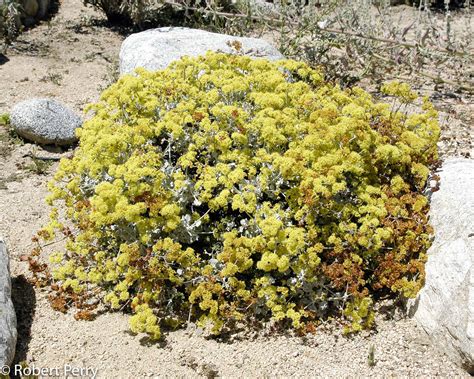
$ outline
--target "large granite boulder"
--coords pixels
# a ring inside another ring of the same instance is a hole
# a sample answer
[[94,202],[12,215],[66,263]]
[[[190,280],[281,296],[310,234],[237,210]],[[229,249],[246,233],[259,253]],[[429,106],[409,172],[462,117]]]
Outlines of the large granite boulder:
[[439,174],[441,179],[440,190],[432,195],[430,219],[435,231],[435,240],[429,252],[426,268],[426,282],[416,302],[414,315],[418,323],[428,334],[438,349],[443,351],[470,373],[474,375],[474,160],[457,158],[445,161]]
[[11,297],[11,282],[9,266],[9,258],[5,244],[0,236],[0,367],[11,364],[14,359],[17,335],[16,324],[16,316]]
[[157,70],[165,68],[173,61],[178,60],[183,56],[197,56],[205,54],[208,50],[230,53],[235,53],[235,49],[229,46],[229,42],[238,41],[242,44],[241,50],[244,54],[254,57],[263,57],[272,60],[285,58],[277,49],[262,39],[241,37],[236,37],[228,35],[208,32],[203,30],[180,27],[162,27],[164,28],[153,29],[131,35],[123,42],[120,53],[120,74],[133,72],[137,67],[143,67],[149,70]]
[[82,125],[82,121],[80,117],[60,103],[52,99],[34,98],[19,103],[13,107],[10,117],[11,127],[21,136],[29,140],[40,144],[69,145],[76,141],[75,130]]

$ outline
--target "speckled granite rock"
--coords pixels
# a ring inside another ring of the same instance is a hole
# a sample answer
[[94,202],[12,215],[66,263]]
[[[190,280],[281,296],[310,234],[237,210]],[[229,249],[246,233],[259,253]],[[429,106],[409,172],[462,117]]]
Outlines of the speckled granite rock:
[[232,41],[239,41],[242,45],[242,52],[252,57],[261,57],[273,60],[285,58],[277,49],[262,39],[238,37],[222,34],[208,32],[203,30],[180,27],[162,27],[164,28],[153,29],[131,35],[123,42],[120,53],[120,74],[133,72],[137,67],[143,67],[149,70],[157,70],[165,68],[173,61],[177,60],[184,56],[197,56],[205,54],[209,50],[231,53],[236,51],[227,44]]
[[12,363],[15,353],[17,335],[16,324],[16,317],[15,312],[11,298],[11,283],[9,265],[9,258],[5,244],[0,236],[0,366],[9,365]]
[[440,190],[433,194],[429,219],[435,230],[435,240],[429,251],[428,261],[426,265],[426,283],[415,303],[416,311],[414,315],[418,323],[428,334],[436,347],[447,354],[470,373],[474,375],[474,159],[450,158],[445,161],[439,174],[441,179]]
[[82,121],[80,117],[60,103],[55,100],[49,99],[34,98],[19,103],[13,107],[10,117],[11,125],[18,134],[28,140],[41,144],[70,145],[76,140],[75,134],[75,130],[82,125]]

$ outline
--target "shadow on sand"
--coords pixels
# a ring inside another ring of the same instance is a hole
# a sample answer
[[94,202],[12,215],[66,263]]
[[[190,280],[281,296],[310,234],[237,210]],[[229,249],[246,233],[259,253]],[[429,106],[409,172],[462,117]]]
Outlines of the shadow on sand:
[[16,277],[12,278],[12,300],[16,311],[18,336],[16,348],[16,353],[13,365],[17,364],[26,360],[29,345],[31,338],[31,330],[36,304],[36,295],[33,287],[22,274]]

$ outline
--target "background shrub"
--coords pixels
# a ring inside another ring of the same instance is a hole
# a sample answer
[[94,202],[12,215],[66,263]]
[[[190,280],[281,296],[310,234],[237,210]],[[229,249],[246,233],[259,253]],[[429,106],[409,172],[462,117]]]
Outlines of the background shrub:
[[146,0],[124,0],[126,1],[118,0],[84,0],[84,4],[89,4],[104,12],[108,20],[113,23],[125,24],[126,25],[143,23],[144,22],[151,17],[151,2]]
[[[197,0],[189,1],[179,0],[175,1],[153,0],[84,0],[84,4],[88,4],[93,6],[104,12],[107,18],[111,23],[131,26],[132,25],[141,28],[174,24],[182,24],[190,21],[190,16],[194,15],[196,12],[188,8],[195,8],[200,11],[229,11],[232,7],[230,1],[224,0],[217,0],[203,1]],[[207,23],[201,14],[196,15],[202,24]]]
[[469,0],[468,1],[464,0],[448,0],[450,1],[442,0],[397,0],[392,2],[398,4],[403,4],[421,6],[428,6],[435,7],[440,9],[444,9],[448,8],[450,9],[467,6],[469,4]]
[[[382,295],[413,297],[423,284],[425,255],[430,242],[431,230],[427,222],[428,200],[423,194],[431,165],[437,161],[438,118],[430,103],[423,101],[423,112],[407,114],[406,109],[417,97],[406,84],[394,82],[384,86],[384,92],[397,98],[393,106],[376,102],[360,88],[342,89],[324,81],[321,73],[291,59],[273,63],[263,59],[208,53],[205,57],[185,58],[158,72],[138,71],[138,76],[125,76],[104,92],[99,103],[89,107],[95,114],[79,131],[80,145],[72,159],[63,159],[51,185],[50,203],[58,207],[66,206],[66,223],[61,223],[58,208],[53,209],[51,223],[38,233],[48,240],[59,230],[67,237],[67,251],[51,255],[54,268],[51,286],[57,293],[51,298],[55,307],[64,311],[70,299],[89,312],[92,297],[101,299],[113,309],[130,309],[134,314],[130,319],[132,331],[149,333],[153,338],[160,338],[160,324],[178,326],[192,319],[211,326],[215,334],[242,322],[272,321],[299,329],[312,327],[312,323],[331,315],[342,315],[349,332],[373,324],[372,301]],[[79,317],[90,317],[82,310]]]
[[21,22],[20,18],[21,12],[21,6],[18,1],[14,0],[4,0],[0,5],[0,40],[9,41],[15,37],[19,33],[21,26]]
[[[325,0],[305,1],[209,0],[84,0],[85,4],[90,4],[104,11],[111,23],[131,25],[144,29],[152,27],[176,25],[194,27],[233,35],[271,38],[281,52],[287,57],[305,61],[312,67],[323,67],[327,77],[343,86],[350,86],[368,79],[373,83],[379,84],[390,79],[404,80],[418,86],[429,80],[437,91],[442,85],[469,93],[474,93],[473,74],[473,49],[471,0]],[[396,6],[404,3],[413,7]]]

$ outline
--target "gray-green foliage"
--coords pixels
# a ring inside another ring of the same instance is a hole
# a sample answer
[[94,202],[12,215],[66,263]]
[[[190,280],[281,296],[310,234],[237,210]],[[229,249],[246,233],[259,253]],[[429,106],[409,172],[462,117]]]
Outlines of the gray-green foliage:
[[84,0],[84,4],[88,5],[89,4],[105,13],[109,21],[113,22],[129,24],[138,24],[148,20],[146,19],[151,17],[152,10],[151,8],[153,1],[145,0],[124,0],[126,1],[118,0]]
[[21,28],[21,22],[20,17],[22,8],[20,3],[15,0],[4,0],[0,5],[0,43],[3,40],[7,42],[12,39],[17,35]]
[[309,0],[305,3],[294,1],[283,2],[259,10],[253,5],[256,0],[238,0],[243,5],[240,18],[225,16],[235,22],[226,22],[226,32],[247,34],[246,30],[240,26],[246,21],[245,28],[251,27],[264,35],[271,35],[277,39],[280,51],[287,57],[306,61],[312,65],[325,67],[326,77],[343,85],[349,85],[365,79],[379,83],[391,78],[402,78],[406,80],[415,77],[429,80],[437,85],[442,84],[473,93],[474,83],[472,79],[473,55],[472,0],[442,0],[444,9],[439,0],[408,0],[413,7],[397,6],[406,0]]
[[186,20],[191,20],[192,16],[201,16],[201,11],[206,14],[209,11],[229,11],[231,8],[231,0],[124,0],[83,0],[85,5],[91,5],[105,13],[106,17],[111,23],[125,25],[132,25],[141,28],[150,25],[182,23]]

